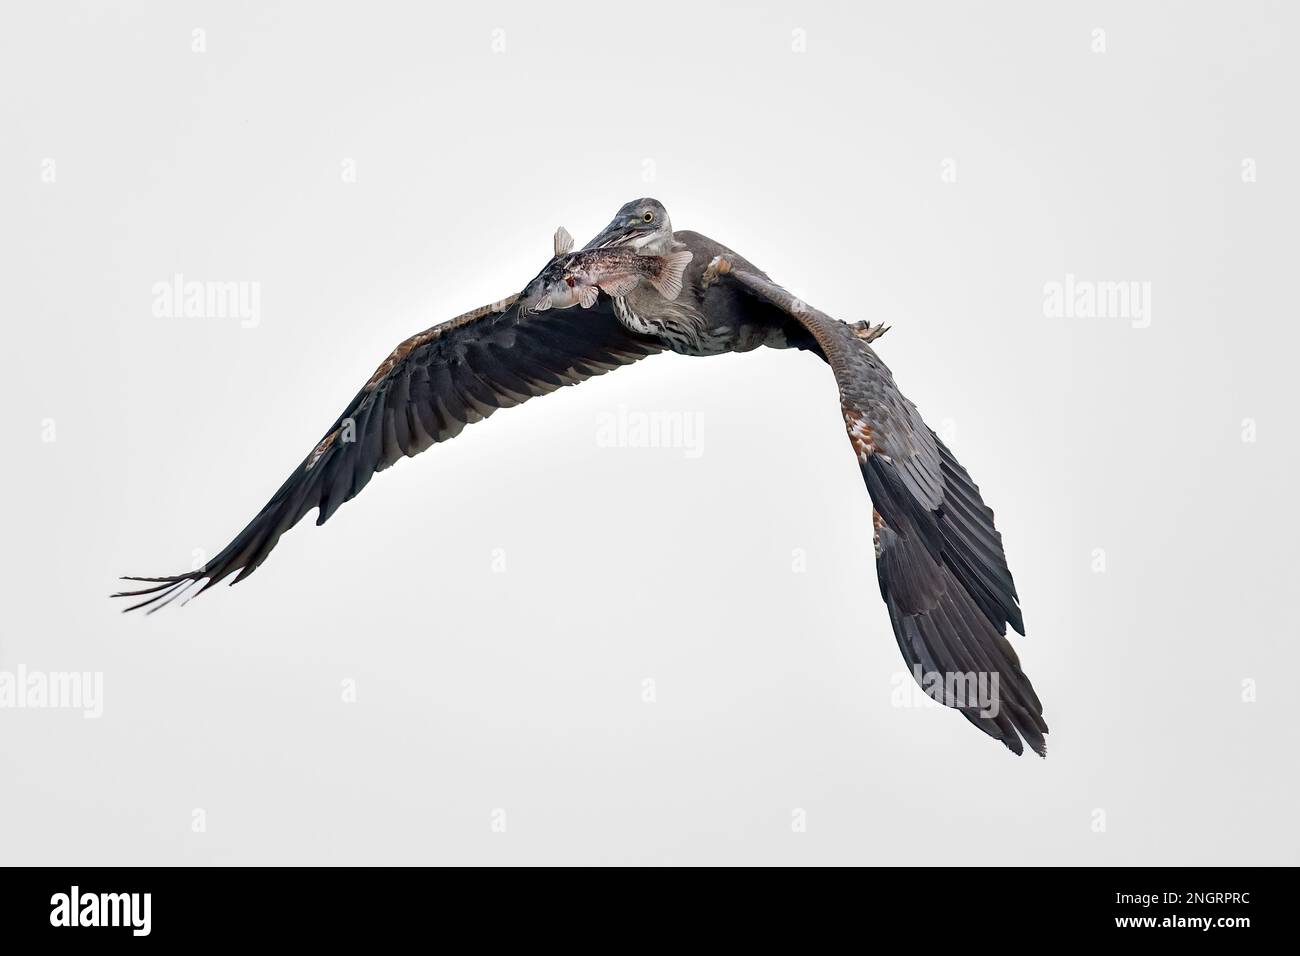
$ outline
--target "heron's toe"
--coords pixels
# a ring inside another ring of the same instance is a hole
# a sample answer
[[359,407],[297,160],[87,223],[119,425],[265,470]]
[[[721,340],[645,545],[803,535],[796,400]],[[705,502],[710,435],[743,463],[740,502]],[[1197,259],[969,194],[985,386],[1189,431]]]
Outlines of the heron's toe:
[[730,272],[732,268],[731,262],[723,256],[719,255],[713,258],[705,269],[701,280],[702,286],[705,290],[715,282],[720,275],[724,275]]
[[886,326],[882,323],[873,326],[869,321],[864,320],[851,324],[855,335],[864,342],[869,343],[877,339],[889,330],[890,326]]

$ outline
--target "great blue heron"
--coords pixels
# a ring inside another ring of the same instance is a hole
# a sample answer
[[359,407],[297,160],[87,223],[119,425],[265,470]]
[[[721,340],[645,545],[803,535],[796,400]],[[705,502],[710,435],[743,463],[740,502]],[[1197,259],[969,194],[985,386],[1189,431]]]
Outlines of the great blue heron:
[[1042,707],[1006,635],[1007,624],[1024,634],[1018,599],[993,516],[967,472],[904,396],[869,343],[885,330],[878,325],[840,322],[797,299],[744,258],[700,233],[673,230],[666,208],[649,197],[627,203],[585,249],[625,246],[647,256],[691,252],[680,294],[670,301],[645,281],[620,296],[601,295],[590,309],[521,311],[517,294],[430,328],[399,344],[272,498],[226,548],[199,570],[163,578],[128,578],[151,586],[113,596],[144,598],[127,609],[162,607],[198,584],[196,594],[232,575],[237,584],[261,565],[284,532],[315,508],[319,525],[364,488],[375,472],[449,438],[496,411],[668,349],[692,356],[751,350],[759,346],[806,349],[825,360],[837,380],[846,432],[870,494],[879,584],[899,647],[926,692],[1020,755],[1023,739],[1040,756],[1046,753]]

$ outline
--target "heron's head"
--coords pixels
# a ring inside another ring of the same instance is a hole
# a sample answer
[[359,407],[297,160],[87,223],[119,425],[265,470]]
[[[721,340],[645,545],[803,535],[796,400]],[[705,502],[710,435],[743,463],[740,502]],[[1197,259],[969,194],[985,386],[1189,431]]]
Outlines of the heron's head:
[[616,245],[628,245],[645,254],[659,254],[665,251],[672,241],[673,230],[666,208],[658,201],[651,198],[643,198],[624,204],[608,226],[587,245],[588,249]]

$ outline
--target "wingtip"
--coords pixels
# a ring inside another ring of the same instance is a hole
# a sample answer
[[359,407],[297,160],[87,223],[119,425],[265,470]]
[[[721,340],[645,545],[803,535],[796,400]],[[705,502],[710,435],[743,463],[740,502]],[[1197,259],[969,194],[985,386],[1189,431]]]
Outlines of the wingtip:
[[124,590],[109,594],[110,599],[119,598],[145,598],[122,609],[121,614],[141,609],[146,609],[146,614],[151,614],[190,592],[195,585],[203,582],[202,586],[185,601],[182,605],[207,588],[211,580],[202,574],[191,572],[186,574],[160,577],[132,576],[121,576],[119,580],[140,582],[153,586],[130,590]]
[[1047,741],[1041,736],[1025,732],[1018,728],[997,738],[1009,750],[1016,756],[1023,756],[1026,743],[1030,751],[1042,759],[1046,759],[1047,753]]
[[1027,744],[1030,750],[1042,759],[1046,759],[1047,753],[1047,732],[1046,725],[1040,713],[1023,711],[1018,713],[1013,721],[1014,732]]

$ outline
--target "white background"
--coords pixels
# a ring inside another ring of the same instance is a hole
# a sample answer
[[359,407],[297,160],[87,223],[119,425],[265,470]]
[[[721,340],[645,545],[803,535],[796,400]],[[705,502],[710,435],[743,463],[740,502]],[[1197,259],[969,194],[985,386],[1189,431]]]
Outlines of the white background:
[[[11,5],[0,33],[0,250],[4,279],[1,669],[102,671],[105,712],[0,709],[0,861],[7,863],[1297,863],[1295,540],[1296,11],[1283,4],[532,4],[217,4]],[[675,222],[731,245],[801,297],[840,317],[893,323],[878,351],[996,508],[1030,633],[1016,642],[1051,724],[1048,760],[1014,757],[949,710],[896,706],[902,665],[874,579],[869,501],[844,434],[828,369],[809,354],[766,351],[701,360],[665,355],[509,411],[382,475],[323,528],[297,527],[251,580],[150,617],[118,614],[115,575],[180,572],[226,543],[297,464],[393,345],[413,331],[517,290],[543,265],[557,223],[584,242],[626,199],[660,198]],[[261,322],[154,317],[152,287],[173,277],[261,283]],[[1044,285],[1065,278],[1150,282],[1152,322],[1045,317]],[[600,446],[597,421],[618,410],[695,415],[703,452]]]

